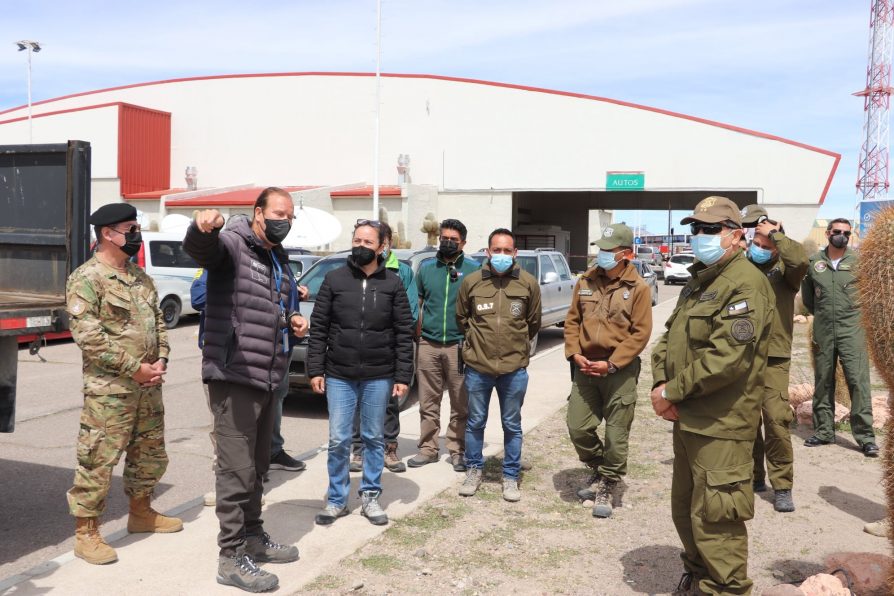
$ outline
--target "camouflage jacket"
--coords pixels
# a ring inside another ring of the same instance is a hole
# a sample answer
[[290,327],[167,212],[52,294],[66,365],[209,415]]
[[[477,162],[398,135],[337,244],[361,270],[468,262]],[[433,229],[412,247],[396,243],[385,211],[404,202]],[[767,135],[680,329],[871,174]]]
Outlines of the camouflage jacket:
[[84,394],[101,395],[135,392],[139,390],[139,384],[131,378],[143,362],[152,363],[169,355],[169,347],[162,314],[158,307],[157,291],[151,278],[140,268],[128,261],[125,272],[121,272],[104,264],[94,256],[70,275],[66,286],[66,298],[72,336],[82,351],[84,387]]

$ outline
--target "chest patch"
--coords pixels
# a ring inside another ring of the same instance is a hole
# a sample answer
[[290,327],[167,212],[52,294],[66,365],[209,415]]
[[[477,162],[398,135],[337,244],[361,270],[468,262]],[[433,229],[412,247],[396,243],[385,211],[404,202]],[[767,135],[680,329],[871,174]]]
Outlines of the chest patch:
[[523,310],[523,306],[522,302],[518,301],[513,301],[510,305],[510,312],[512,316],[517,317],[521,316]]
[[622,296],[624,300],[628,300],[630,296],[630,292],[626,290],[625,289]]
[[742,301],[735,304],[729,305],[727,309],[729,314],[732,315],[744,314],[750,310],[749,306],[746,301]]
[[585,288],[581,288],[579,291],[579,296],[592,296],[594,292],[590,289]]
[[822,293],[822,291],[820,287],[815,287],[815,291],[814,291],[816,299],[817,298],[821,297]]
[[266,265],[252,259],[251,262],[251,275],[253,280],[259,281],[265,284],[269,284],[268,269]]
[[746,341],[751,340],[754,336],[755,329],[753,323],[748,319],[739,319],[734,322],[731,329],[731,334],[733,338],[739,341]]
[[814,269],[817,273],[821,273],[825,271],[828,267],[827,263],[824,261],[816,261],[814,265]]
[[484,303],[480,303],[476,305],[476,309],[478,313],[490,312],[493,311],[494,306],[494,302],[486,302]]

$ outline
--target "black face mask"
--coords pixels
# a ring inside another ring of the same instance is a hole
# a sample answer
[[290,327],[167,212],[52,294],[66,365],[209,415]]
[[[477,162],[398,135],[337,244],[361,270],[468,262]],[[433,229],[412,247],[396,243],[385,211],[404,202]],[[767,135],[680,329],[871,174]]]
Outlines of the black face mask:
[[123,233],[113,228],[109,229],[120,234],[125,238],[125,245],[117,247],[129,257],[136,255],[139,251],[142,245],[142,237],[140,231],[130,232]]
[[376,252],[369,248],[361,246],[356,246],[352,248],[351,255],[354,263],[361,267],[370,264],[376,257]]
[[265,235],[270,243],[276,245],[281,244],[288,234],[291,228],[291,223],[288,219],[278,220],[274,220],[265,218]]
[[843,248],[847,246],[849,239],[842,234],[839,234],[831,236],[829,241],[832,246],[836,248]]
[[439,254],[443,257],[447,259],[453,258],[455,256],[460,252],[459,247],[457,242],[453,240],[441,240],[439,247]]

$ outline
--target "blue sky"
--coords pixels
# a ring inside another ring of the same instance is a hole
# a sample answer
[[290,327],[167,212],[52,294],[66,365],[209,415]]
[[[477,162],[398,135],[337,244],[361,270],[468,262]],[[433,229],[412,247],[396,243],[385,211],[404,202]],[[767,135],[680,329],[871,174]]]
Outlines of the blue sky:
[[[842,160],[820,217],[852,216],[863,115],[862,100],[851,95],[865,86],[868,39],[869,2],[822,0],[753,0],[747,3],[724,0],[476,0],[383,0],[382,69],[387,72],[412,72],[478,78],[603,96],[664,108],[774,134],[841,153]],[[31,0],[6,3],[0,25],[0,109],[26,104],[26,57],[13,46],[17,39],[38,39],[46,48],[34,57],[32,90],[35,101],[74,92],[173,77],[250,72],[308,71],[373,71],[375,67],[375,0],[269,0],[258,10],[253,3],[226,0],[134,2]],[[659,232],[666,227],[666,212],[642,215],[641,222]],[[619,213],[617,218],[636,223],[633,213]]]

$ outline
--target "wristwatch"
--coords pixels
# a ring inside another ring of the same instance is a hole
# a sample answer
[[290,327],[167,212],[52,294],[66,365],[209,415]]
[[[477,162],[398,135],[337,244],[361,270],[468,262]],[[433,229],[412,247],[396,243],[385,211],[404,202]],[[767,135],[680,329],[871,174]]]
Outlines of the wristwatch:
[[662,389],[661,396],[661,398],[666,400],[667,398],[666,390],[664,389]]
[[618,368],[613,364],[609,360],[607,364],[608,366],[607,370],[609,374],[613,374],[617,372]]

